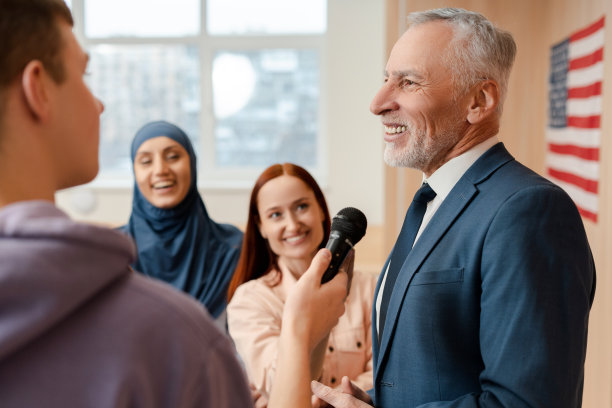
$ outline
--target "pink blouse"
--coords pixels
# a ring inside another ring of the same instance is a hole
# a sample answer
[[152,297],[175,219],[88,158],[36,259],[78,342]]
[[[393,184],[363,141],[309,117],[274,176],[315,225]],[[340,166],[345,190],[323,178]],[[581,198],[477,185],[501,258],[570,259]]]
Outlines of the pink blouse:
[[[270,288],[271,274],[245,283],[238,287],[227,308],[228,328],[240,356],[245,366],[249,379],[257,388],[265,393],[270,393],[275,371],[283,308],[288,291],[297,281],[291,273],[283,273],[281,282],[276,286]],[[345,312],[340,318],[338,324],[331,330],[320,382],[333,387],[339,385],[342,376],[346,375],[357,385],[365,390],[371,389],[373,384],[373,369],[371,335],[371,311],[377,276],[373,274],[354,271],[350,292],[345,305]]]

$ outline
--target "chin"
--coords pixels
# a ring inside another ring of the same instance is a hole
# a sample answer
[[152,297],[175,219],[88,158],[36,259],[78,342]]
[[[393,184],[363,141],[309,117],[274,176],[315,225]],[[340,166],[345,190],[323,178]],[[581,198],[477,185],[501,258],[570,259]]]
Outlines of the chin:
[[404,162],[403,157],[400,157],[399,153],[392,147],[387,147],[384,152],[384,160],[386,164],[392,167],[407,167]]

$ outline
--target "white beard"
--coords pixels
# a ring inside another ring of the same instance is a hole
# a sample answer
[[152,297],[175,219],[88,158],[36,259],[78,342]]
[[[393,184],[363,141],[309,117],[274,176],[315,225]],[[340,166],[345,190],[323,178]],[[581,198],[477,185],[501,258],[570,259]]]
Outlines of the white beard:
[[[407,134],[403,139],[396,142],[387,142],[385,146],[384,155],[384,161],[390,166],[411,168],[423,171],[432,167],[443,160],[448,152],[460,141],[463,135],[460,129],[461,124],[452,118],[449,117],[442,130],[437,132],[433,138],[427,135],[425,129],[415,129],[414,125],[404,124]],[[436,168],[440,166],[434,166]]]

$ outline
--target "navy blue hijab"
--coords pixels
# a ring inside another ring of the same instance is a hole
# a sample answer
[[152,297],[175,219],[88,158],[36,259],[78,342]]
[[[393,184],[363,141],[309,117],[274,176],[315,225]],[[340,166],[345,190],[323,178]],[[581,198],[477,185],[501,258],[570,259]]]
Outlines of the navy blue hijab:
[[215,318],[225,310],[227,289],[239,257],[243,233],[237,228],[227,224],[218,224],[211,219],[197,190],[196,158],[191,142],[185,133],[175,125],[162,121],[147,123],[136,134],[131,147],[131,157],[133,165],[137,150],[144,141],[160,136],[165,136],[177,142],[187,151],[190,160],[191,182],[189,190],[183,201],[172,209],[162,209],[154,206],[143,196],[136,183],[134,187],[132,212],[128,224],[120,228],[133,237],[138,249],[137,261],[131,266],[146,275],[160,279],[189,294],[200,301]]

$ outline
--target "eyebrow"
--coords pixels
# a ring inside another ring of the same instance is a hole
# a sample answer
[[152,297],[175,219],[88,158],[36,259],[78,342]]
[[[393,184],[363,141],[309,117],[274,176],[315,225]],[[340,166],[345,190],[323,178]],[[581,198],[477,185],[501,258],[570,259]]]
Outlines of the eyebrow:
[[[177,148],[181,145],[171,145],[162,149],[162,153],[165,153],[171,150],[176,149],[180,152],[180,149]],[[153,152],[147,150],[137,151],[136,156],[137,156],[145,154],[153,154]]]
[[[304,197],[299,198],[291,202],[290,205],[300,204],[301,203],[306,201],[310,201],[310,199],[308,196],[304,196]],[[279,208],[283,206],[275,205],[274,206],[267,208],[264,209],[264,212],[267,212],[279,209]]]
[[[418,80],[423,80],[425,77],[419,72],[414,70],[408,69],[409,70],[393,71],[391,74],[391,76],[401,79],[402,78],[408,77],[412,77]],[[390,76],[387,70],[386,72],[386,69],[384,73],[386,78]]]

